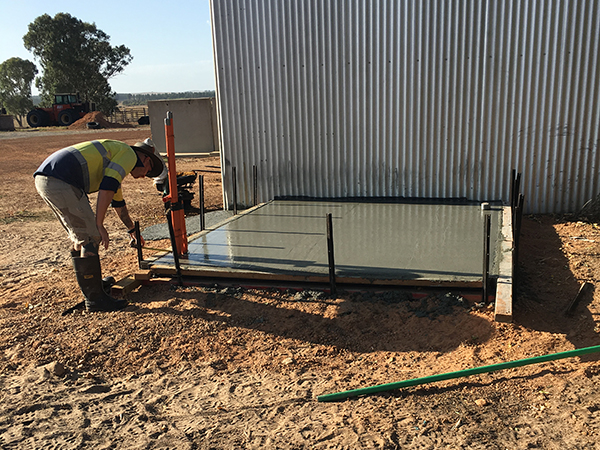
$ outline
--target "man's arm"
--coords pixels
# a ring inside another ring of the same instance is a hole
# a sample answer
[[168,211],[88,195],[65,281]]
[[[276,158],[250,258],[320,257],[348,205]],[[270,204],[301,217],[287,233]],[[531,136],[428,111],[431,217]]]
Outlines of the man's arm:
[[[135,235],[134,224],[130,216],[126,205],[118,207],[113,207],[122,222],[129,231],[132,231],[129,236],[133,239],[135,239]],[[140,235],[142,247],[145,245],[145,240]]]
[[119,207],[113,207],[113,208],[116,212],[118,216],[127,229],[130,230],[134,228],[134,224],[130,216],[126,205]]
[[101,237],[101,243],[106,250],[109,245],[109,236],[107,231],[103,224],[106,216],[106,213],[115,193],[110,190],[104,190],[100,189],[98,195],[96,209],[96,224]]

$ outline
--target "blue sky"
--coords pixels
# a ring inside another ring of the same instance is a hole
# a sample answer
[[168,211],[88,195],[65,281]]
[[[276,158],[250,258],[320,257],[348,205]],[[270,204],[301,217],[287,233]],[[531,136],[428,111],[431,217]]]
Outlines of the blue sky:
[[[27,33],[29,24],[42,14],[53,16],[58,12],[68,13],[85,22],[95,23],[96,27],[108,34],[112,45],[126,45],[131,51],[133,60],[122,73],[109,80],[112,87],[117,93],[177,92],[215,89],[215,81],[209,0],[174,0],[168,1],[148,0],[136,1],[124,0],[120,1],[108,0],[98,2],[83,0],[75,1],[51,0],[0,0],[0,63],[11,57],[18,57],[36,62],[32,54],[25,49],[22,38]],[[33,94],[38,92],[33,85]]]

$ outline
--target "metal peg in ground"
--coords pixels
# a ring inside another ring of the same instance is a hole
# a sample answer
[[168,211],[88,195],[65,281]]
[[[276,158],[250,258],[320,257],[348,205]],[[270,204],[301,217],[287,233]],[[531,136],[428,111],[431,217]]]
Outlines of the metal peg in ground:
[[515,198],[514,193],[515,184],[514,182],[516,175],[516,169],[512,169],[511,171],[511,175],[509,189],[509,201],[511,209],[511,213],[514,215]]
[[257,166],[253,164],[253,206],[256,206],[258,202],[257,197],[258,199],[257,190]]
[[581,286],[577,294],[571,302],[565,311],[565,315],[572,315],[577,305],[587,292],[593,288],[593,284],[588,282],[584,282]]
[[137,250],[138,264],[139,269],[142,269],[143,261],[142,247],[141,238],[141,233],[139,221],[135,221],[134,223],[135,235],[135,245]]
[[232,167],[232,176],[233,196],[233,211],[234,215],[237,215],[237,174],[236,167]]
[[483,254],[483,288],[482,301],[487,303],[488,299],[489,270],[490,264],[490,244],[491,222],[491,218],[489,214],[484,214],[484,231]]
[[334,245],[333,233],[332,214],[328,213],[326,216],[327,236],[328,259],[329,271],[329,276],[331,296],[333,297],[337,296],[337,292],[335,270]]
[[199,175],[199,203],[200,215],[199,213],[200,219],[200,231],[203,231],[205,228],[205,219],[204,196],[204,177],[203,175]]
[[172,248],[172,252],[176,270],[176,275],[180,286],[184,285],[183,284],[181,269],[179,258],[179,253],[177,245],[177,241],[176,236],[173,225],[173,219],[172,212],[169,208],[166,213],[167,221],[171,243]]

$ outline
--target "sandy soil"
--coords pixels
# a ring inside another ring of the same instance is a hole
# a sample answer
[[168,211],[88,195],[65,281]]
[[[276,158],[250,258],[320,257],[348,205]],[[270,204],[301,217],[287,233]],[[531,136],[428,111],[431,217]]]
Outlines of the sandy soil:
[[[64,317],[62,311],[82,299],[70,264],[67,236],[36,193],[31,174],[47,155],[62,147],[88,139],[109,137],[132,143],[149,136],[149,127],[118,130],[0,133],[0,233],[0,447],[5,448],[103,449],[330,448],[597,449],[600,429],[599,358],[593,355],[507,370],[334,403],[316,402],[319,395],[600,344],[600,294],[595,289],[582,299],[572,316],[563,314],[584,280],[595,284],[600,276],[600,227],[549,215],[524,218],[514,324],[494,323],[493,307],[438,294],[415,302],[400,292],[342,293],[336,298],[284,290],[257,291],[235,287],[180,287],[155,282],[126,295],[131,305],[122,312],[89,314],[79,311]],[[162,199],[149,180],[124,179],[123,188],[132,216],[144,227],[164,221]],[[121,278],[137,271],[137,258],[115,213],[106,220],[112,241],[109,250],[101,253],[104,274]],[[198,170],[206,176],[208,209],[222,208],[218,158],[178,160],[178,170]],[[150,246],[164,249],[168,241],[149,242]]]

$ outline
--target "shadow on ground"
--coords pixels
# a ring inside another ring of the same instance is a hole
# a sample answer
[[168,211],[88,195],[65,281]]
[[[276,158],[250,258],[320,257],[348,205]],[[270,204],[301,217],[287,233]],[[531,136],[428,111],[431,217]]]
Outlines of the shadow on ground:
[[476,344],[488,341],[495,327],[488,320],[472,312],[473,306],[460,297],[448,294],[433,294],[416,300],[401,291],[379,294],[346,294],[336,300],[314,297],[304,298],[299,294],[282,296],[278,291],[265,291],[259,295],[245,296],[242,289],[229,288],[212,292],[181,290],[173,293],[177,300],[168,306],[155,308],[143,305],[156,301],[146,292],[143,299],[131,298],[137,305],[136,313],[141,315],[158,313],[174,316],[184,316],[225,323],[229,326],[259,331],[280,337],[331,346],[356,352],[388,351],[393,352],[420,351],[447,352],[463,344]]
[[569,261],[562,249],[563,244],[554,227],[557,219],[553,216],[537,216],[524,218],[522,227],[516,288],[513,302],[515,323],[529,329],[553,333],[562,334],[577,348],[600,345],[600,336],[594,331],[595,321],[588,307],[596,294],[594,289],[590,289],[576,305],[572,314],[566,314],[567,309],[579,291],[581,284],[571,271]]

